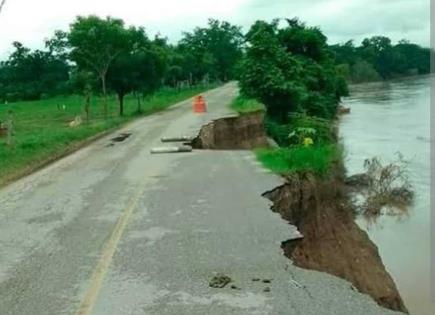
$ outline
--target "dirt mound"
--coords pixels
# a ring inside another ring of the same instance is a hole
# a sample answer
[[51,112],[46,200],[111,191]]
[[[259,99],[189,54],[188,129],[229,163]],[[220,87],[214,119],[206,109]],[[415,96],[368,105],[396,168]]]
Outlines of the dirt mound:
[[255,148],[268,146],[268,142],[266,134],[264,130],[264,112],[255,112],[253,113],[245,114],[241,116],[218,119],[202,127],[198,136],[192,142],[193,148],[200,149],[229,150],[246,150]]
[[397,311],[408,312],[405,306],[393,280],[386,270],[379,255],[378,250],[365,232],[360,229],[354,221],[353,210],[349,208],[342,184],[344,179],[336,174],[326,179],[319,179],[309,174],[289,177],[288,182],[284,185],[264,194],[268,198],[273,202],[272,210],[279,213],[292,224],[297,226],[299,230],[304,236],[302,240],[284,242],[282,246],[286,255],[299,267],[326,272],[350,281],[359,291],[373,297],[379,305]]

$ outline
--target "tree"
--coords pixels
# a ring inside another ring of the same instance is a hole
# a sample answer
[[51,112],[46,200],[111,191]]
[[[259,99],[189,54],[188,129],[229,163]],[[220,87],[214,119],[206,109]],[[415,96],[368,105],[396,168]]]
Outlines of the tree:
[[227,22],[210,19],[206,28],[196,28],[192,33],[186,32],[179,44],[179,49],[180,53],[186,56],[190,56],[190,58],[186,57],[184,61],[190,63],[189,67],[193,77],[196,81],[202,79],[206,74],[212,78],[216,78],[222,81],[226,81],[234,77],[234,72],[235,66],[242,56],[242,47],[244,39],[240,27],[231,24]]
[[49,51],[35,50],[33,51],[18,42],[13,43],[14,50],[6,61],[0,64],[0,98],[11,101],[18,100],[27,100],[38,99],[44,96],[48,96],[65,92],[66,88],[66,83],[69,78],[69,66],[66,60],[61,58]]
[[[390,39],[384,36],[376,36],[362,40],[361,46],[355,46],[351,40],[343,44],[331,45],[330,48],[334,53],[335,62],[339,70],[345,74],[347,80],[354,82],[363,82],[394,78],[400,76],[408,75],[425,74],[430,73],[430,60],[431,50],[428,48],[424,48],[407,40],[401,40],[394,46]],[[345,70],[350,68],[350,72]]]
[[131,42],[130,34],[124,27],[124,23],[122,20],[109,17],[102,19],[96,16],[91,15],[86,17],[78,17],[75,22],[71,25],[68,40],[72,49],[71,54],[72,59],[80,69],[90,69],[100,78],[103,96],[104,116],[107,117],[107,94],[106,77],[112,63],[123,53],[130,49],[129,45]]
[[90,118],[90,114],[91,106],[90,102],[92,94],[92,92],[97,81],[93,72],[83,70],[79,71],[76,67],[73,72],[71,77],[70,82],[73,87],[74,92],[79,93],[77,94],[83,95],[84,99],[84,110],[86,117],[86,121],[89,122]]
[[151,93],[160,86],[165,70],[165,55],[162,49],[159,37],[153,42],[148,39],[143,29],[130,28],[130,34],[132,50],[121,54],[113,63],[108,73],[108,86],[116,92],[118,96],[120,115],[124,116],[124,96],[134,91],[138,98],[138,112],[141,112],[140,103],[140,92],[143,95]]
[[279,27],[279,19],[269,23],[260,20],[254,24],[246,36],[247,44],[246,55],[241,66],[240,84],[242,93],[259,99],[266,107],[268,116],[280,123],[287,123],[289,114],[296,111],[326,118],[330,118],[335,115],[337,104],[341,96],[347,92],[347,87],[344,79],[337,74],[331,52],[328,47],[326,38],[319,29],[309,27],[295,19],[287,20],[287,27]]
[[391,41],[388,37],[382,36],[373,36],[373,37],[364,39],[362,43],[362,47],[360,48],[362,57],[369,62],[373,64],[377,72],[385,79],[391,78],[392,74],[393,66],[393,51]]

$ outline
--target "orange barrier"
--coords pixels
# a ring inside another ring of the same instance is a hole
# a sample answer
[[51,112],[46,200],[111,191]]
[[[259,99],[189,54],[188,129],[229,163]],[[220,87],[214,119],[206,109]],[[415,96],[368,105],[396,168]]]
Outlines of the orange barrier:
[[198,113],[203,113],[207,112],[207,108],[206,103],[202,95],[198,95],[200,96],[195,97],[193,104],[193,112]]

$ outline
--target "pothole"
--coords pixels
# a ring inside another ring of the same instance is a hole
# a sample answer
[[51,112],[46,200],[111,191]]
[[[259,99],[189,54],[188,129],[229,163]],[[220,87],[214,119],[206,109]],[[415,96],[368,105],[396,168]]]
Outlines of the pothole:
[[132,134],[130,133],[122,133],[117,136],[111,139],[112,142],[122,142],[129,138]]

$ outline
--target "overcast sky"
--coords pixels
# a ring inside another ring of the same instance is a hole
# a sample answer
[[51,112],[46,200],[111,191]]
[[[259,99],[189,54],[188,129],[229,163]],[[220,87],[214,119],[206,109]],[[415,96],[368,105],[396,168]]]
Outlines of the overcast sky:
[[375,35],[387,35],[395,41],[405,38],[426,46],[430,44],[430,0],[177,0],[124,0],[120,1],[110,0],[7,0],[0,16],[0,58],[10,51],[11,41],[19,41],[32,48],[40,48],[44,38],[51,36],[55,29],[66,29],[77,15],[96,14],[102,16],[110,15],[124,19],[129,24],[145,26],[149,34],[153,35],[159,32],[175,43],[181,36],[181,32],[205,25],[209,17],[221,19],[243,26],[245,31],[257,19],[271,20],[276,17],[292,17],[297,16],[308,24],[320,27],[328,37],[330,43],[344,42],[354,38],[358,43],[365,37]]

